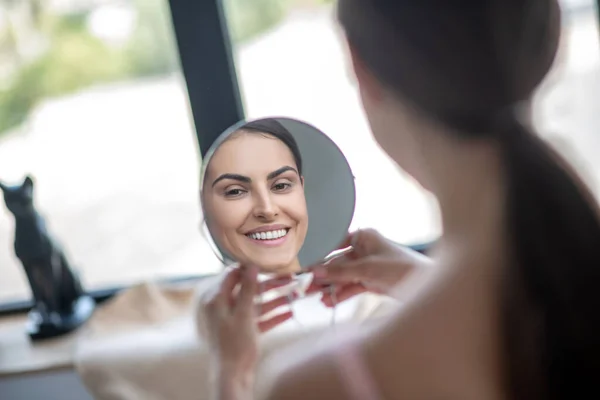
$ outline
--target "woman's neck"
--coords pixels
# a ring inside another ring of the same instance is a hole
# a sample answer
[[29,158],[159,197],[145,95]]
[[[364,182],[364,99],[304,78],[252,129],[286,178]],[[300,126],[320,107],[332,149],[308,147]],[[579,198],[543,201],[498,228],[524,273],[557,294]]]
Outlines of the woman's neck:
[[438,201],[441,213],[443,231],[446,238],[479,236],[485,230],[502,225],[504,205],[504,169],[501,150],[493,140],[467,140],[459,138],[457,134],[450,132],[429,132],[422,140],[422,153],[420,170],[424,171],[422,184],[434,194]]
[[[423,307],[422,321],[432,329],[446,330],[448,337],[445,345],[438,349],[458,357],[463,354],[465,358],[465,375],[469,374],[470,368],[479,365],[480,370],[476,376],[494,388],[501,386],[498,381],[500,360],[499,313],[499,286],[506,261],[504,168],[501,151],[492,140],[468,142],[454,138],[445,132],[445,136],[423,150],[429,178],[428,185],[438,200],[441,213],[443,236],[439,246],[433,253],[434,262],[439,268],[439,272],[423,295],[429,305]],[[436,318],[445,314],[456,322],[451,328],[446,318]],[[446,367],[453,369],[451,361]]]
[[[385,379],[381,381],[384,394],[400,396],[399,389],[407,398],[412,393],[426,393],[433,398],[452,392],[461,394],[463,398],[496,398],[501,391],[501,348],[498,285],[505,261],[504,220],[504,189],[501,156],[491,143],[445,143],[446,138],[423,149],[424,186],[431,190],[439,201],[444,235],[432,255],[434,259],[433,274],[426,274],[403,309],[378,332],[380,341],[368,350],[372,368]],[[396,383],[399,376],[404,376],[401,389]]]
[[291,263],[287,269],[288,273],[296,273],[300,272],[302,268],[298,258],[296,258],[292,264]]

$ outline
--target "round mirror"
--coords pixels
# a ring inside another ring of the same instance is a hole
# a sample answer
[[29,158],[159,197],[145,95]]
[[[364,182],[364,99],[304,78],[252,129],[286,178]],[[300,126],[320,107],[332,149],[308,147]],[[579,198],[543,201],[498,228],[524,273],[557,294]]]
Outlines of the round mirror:
[[356,196],[354,178],[347,160],[333,141],[317,128],[304,122],[284,117],[276,117],[240,122],[229,128],[215,140],[203,159],[200,185],[205,234],[216,253],[226,265],[237,262],[243,265],[256,265],[263,274],[288,274],[301,273],[303,268],[323,260],[339,246],[347,234],[354,214]]

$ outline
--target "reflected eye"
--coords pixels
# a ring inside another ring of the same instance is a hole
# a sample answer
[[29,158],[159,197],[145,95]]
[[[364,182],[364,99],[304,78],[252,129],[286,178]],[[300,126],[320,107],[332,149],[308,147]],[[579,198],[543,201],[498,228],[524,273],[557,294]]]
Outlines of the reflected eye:
[[273,190],[274,190],[278,192],[282,192],[288,190],[292,187],[292,184],[285,182],[280,182],[273,185]]
[[226,198],[233,198],[242,196],[246,191],[240,188],[231,188],[233,189],[226,190],[224,194]]

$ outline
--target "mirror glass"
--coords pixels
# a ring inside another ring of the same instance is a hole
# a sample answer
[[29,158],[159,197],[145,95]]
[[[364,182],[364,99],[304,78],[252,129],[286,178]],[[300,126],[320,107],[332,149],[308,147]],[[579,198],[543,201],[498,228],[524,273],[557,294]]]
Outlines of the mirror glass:
[[314,126],[298,120],[282,117],[272,117],[237,123],[219,136],[207,152],[203,160],[200,185],[204,232],[224,264],[256,265],[263,274],[276,275],[300,274],[303,268],[324,260],[341,244],[347,233],[353,218],[356,197],[354,177],[345,156],[330,138]]

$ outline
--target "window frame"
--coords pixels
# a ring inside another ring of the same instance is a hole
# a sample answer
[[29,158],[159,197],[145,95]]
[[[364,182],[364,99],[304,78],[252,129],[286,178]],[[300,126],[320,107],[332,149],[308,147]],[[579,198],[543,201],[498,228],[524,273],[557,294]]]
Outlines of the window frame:
[[[165,0],[170,15],[181,66],[185,81],[194,127],[201,156],[204,156],[210,145],[225,129],[244,118],[245,114],[233,59],[232,45],[223,4],[221,0]],[[0,316],[27,313],[33,306],[32,298],[25,300],[11,301],[0,303]],[[101,303],[109,299],[122,290],[132,286],[127,284],[114,287],[88,291],[96,302]],[[159,282],[173,283],[186,282],[201,279],[210,275],[198,275],[163,279]]]
[[[222,0],[168,0],[173,29],[188,95],[191,114],[201,156],[205,155],[208,149],[221,132],[237,122],[246,118],[235,65],[229,28]],[[20,314],[30,310],[34,302],[27,300],[0,303],[0,316],[11,314]],[[118,287],[90,291],[90,295],[100,304],[131,285],[123,285]],[[185,277],[171,278],[160,281],[175,283],[201,279],[209,275],[196,275]],[[408,246],[414,250],[425,253],[434,242]],[[600,0],[595,0],[598,19],[600,23]]]
[[201,155],[204,156],[210,146],[219,135],[230,126],[245,118],[245,114],[233,55],[231,38],[224,6],[222,0],[169,0],[174,31],[180,57],[182,70],[185,78],[190,105]]
[[600,0],[596,0],[595,3],[596,10],[597,16],[597,18],[600,26]]

